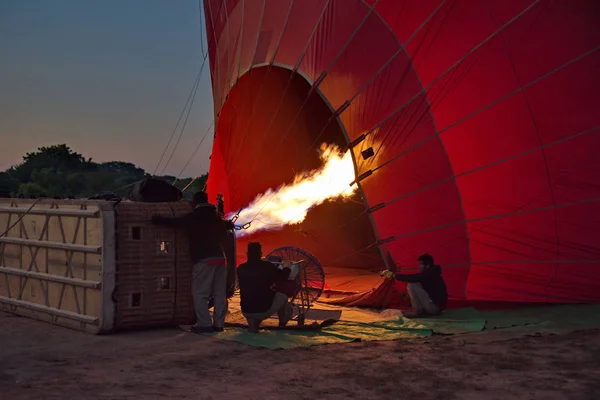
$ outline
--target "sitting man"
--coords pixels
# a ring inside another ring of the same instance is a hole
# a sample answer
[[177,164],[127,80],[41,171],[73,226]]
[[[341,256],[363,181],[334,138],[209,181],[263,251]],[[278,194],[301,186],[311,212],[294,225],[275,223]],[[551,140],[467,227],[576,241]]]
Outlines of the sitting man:
[[254,242],[248,244],[247,257],[247,262],[239,266],[237,270],[240,292],[242,313],[248,322],[249,332],[258,333],[260,323],[275,313],[279,314],[279,327],[285,327],[292,315],[292,307],[288,300],[288,295],[281,292],[277,292],[273,289],[277,284],[287,280],[290,273],[290,268],[279,269],[275,264],[262,259],[262,247],[260,243]]
[[406,312],[402,314],[407,318],[417,318],[438,315],[443,311],[446,306],[448,297],[447,288],[442,276],[441,266],[434,264],[434,260],[432,256],[428,254],[424,254],[418,258],[420,272],[415,274],[396,274],[391,271],[383,271],[382,274],[386,279],[394,279],[408,283],[407,288],[413,311],[412,313]]

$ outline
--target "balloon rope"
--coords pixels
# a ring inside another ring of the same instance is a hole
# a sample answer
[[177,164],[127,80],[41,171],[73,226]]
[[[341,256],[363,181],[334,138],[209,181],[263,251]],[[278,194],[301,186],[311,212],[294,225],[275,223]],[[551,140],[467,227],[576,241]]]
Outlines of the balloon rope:
[[[208,48],[205,54],[202,50],[203,58],[201,66],[193,84],[185,104],[179,116],[176,124],[172,132],[169,140],[163,151],[159,160],[152,174],[154,176],[155,176],[173,139],[186,110],[188,111],[179,138],[167,163],[161,173],[164,172],[176,149],[185,128],[192,106],[190,105],[188,110],[188,105],[191,101],[193,104],[205,64],[208,57]],[[201,34],[202,32],[202,16],[200,11],[199,21]],[[212,32],[214,37],[215,25],[213,24]],[[202,37],[202,33],[201,36],[201,45],[203,49]],[[222,2],[219,11],[219,13],[223,4]],[[208,36],[207,38],[207,44],[208,42]]]
[[162,153],[152,174],[155,177],[157,172],[161,164],[170,144],[173,139],[185,112],[188,107],[189,102],[194,93],[197,88],[197,85],[199,81],[200,77],[201,70],[200,70],[196,77],[193,84],[185,104],[174,128],[172,131],[170,138]]
[[19,222],[33,210],[34,206],[42,200],[43,199],[39,198],[35,200],[35,201],[29,208],[28,210],[27,210],[11,225],[1,234],[0,233],[0,238],[3,237],[9,233],[11,229],[15,227]]
[[[174,147],[171,152],[170,156],[161,171],[162,176],[165,172],[165,171],[172,159],[177,149],[187,125],[187,122],[191,112],[196,96],[200,81],[200,79],[198,79],[195,86],[192,99],[179,135]],[[205,65],[207,58],[207,54],[204,58],[198,77],[200,78]]]
[[172,184],[174,185],[179,179],[182,175],[187,167],[198,151],[211,129],[214,125],[214,120],[213,120],[205,132],[201,140],[193,151],[188,159],[188,160],[175,179]]

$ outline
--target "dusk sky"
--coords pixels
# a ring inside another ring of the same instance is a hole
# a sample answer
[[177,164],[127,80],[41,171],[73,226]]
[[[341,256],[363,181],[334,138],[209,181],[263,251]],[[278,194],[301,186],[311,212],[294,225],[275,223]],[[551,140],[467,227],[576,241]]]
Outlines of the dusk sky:
[[[96,161],[127,161],[153,172],[187,99],[202,61],[199,7],[198,0],[0,0],[0,171],[21,161],[23,155],[42,146],[65,143],[74,150]],[[178,175],[211,123],[213,110],[208,61],[204,69],[193,108],[179,146],[165,173]],[[212,137],[211,133],[182,176],[195,176],[207,171]],[[167,159],[179,134],[178,130],[167,154]],[[206,52],[205,30],[202,35]]]

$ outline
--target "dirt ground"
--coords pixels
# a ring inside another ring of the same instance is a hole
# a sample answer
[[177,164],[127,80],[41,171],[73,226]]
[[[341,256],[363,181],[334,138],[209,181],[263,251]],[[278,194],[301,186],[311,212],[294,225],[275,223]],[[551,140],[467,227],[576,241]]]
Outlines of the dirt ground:
[[600,331],[591,331],[544,337],[531,337],[489,344],[467,344],[462,340],[430,337],[427,341],[372,342],[322,346],[284,351],[263,350],[184,332],[178,329],[169,329],[104,336],[93,336],[0,312],[0,399],[219,399],[351,399],[355,398],[460,399],[600,399]]

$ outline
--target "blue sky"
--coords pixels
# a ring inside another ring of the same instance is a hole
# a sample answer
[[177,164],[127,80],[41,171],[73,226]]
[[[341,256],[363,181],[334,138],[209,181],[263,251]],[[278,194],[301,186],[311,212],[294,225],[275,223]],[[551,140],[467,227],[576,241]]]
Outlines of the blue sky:
[[[198,0],[0,0],[0,171],[20,161],[23,154],[42,146],[65,143],[78,152],[97,161],[119,160],[132,162],[148,171],[153,172],[187,99],[202,62],[200,21]],[[165,173],[178,175],[212,121],[213,110],[208,61],[204,69],[193,108],[181,141]],[[198,175],[207,171],[212,138],[210,134],[184,173],[184,177]],[[206,52],[205,31],[202,27],[202,41]]]

